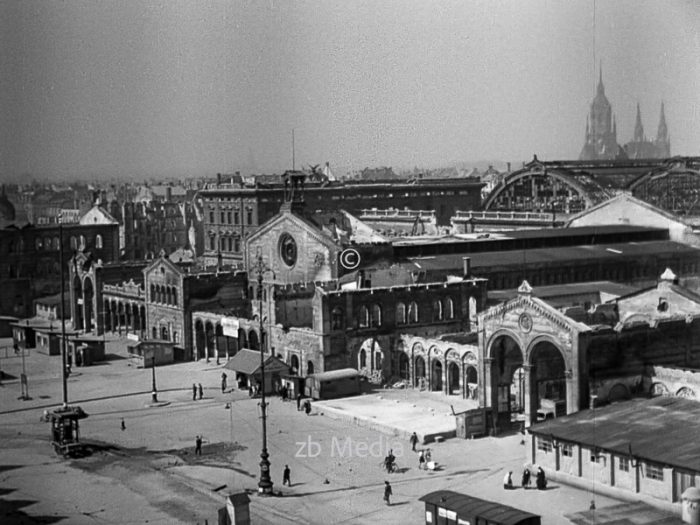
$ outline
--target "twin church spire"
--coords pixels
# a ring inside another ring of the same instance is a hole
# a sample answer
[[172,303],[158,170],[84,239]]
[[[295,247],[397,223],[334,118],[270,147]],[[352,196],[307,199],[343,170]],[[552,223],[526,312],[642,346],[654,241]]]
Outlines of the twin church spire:
[[617,134],[616,119],[610,103],[606,97],[601,66],[595,97],[592,101],[586,123],[586,137],[584,146],[579,157],[580,160],[643,158],[662,158],[670,156],[670,139],[666,122],[663,102],[662,105],[656,140],[650,140],[646,138],[642,122],[640,107],[638,103],[633,139],[622,147],[617,143]]

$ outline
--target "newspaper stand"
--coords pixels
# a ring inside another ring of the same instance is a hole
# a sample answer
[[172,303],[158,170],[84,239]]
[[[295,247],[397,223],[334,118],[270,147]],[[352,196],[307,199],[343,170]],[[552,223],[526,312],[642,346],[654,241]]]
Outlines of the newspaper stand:
[[65,457],[74,455],[82,450],[82,445],[79,440],[79,420],[89,417],[79,406],[56,409],[49,413],[48,417],[51,424],[51,442],[57,454],[60,454]]

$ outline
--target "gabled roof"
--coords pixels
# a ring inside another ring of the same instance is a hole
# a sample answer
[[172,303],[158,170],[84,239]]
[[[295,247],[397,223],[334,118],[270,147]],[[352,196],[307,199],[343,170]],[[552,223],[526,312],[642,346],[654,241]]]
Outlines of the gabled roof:
[[79,225],[107,224],[118,224],[118,221],[113,218],[105,209],[98,205],[95,205],[80,218]]
[[539,518],[540,516],[498,503],[455,492],[450,490],[438,490],[422,496],[419,500],[456,512],[459,517],[470,518],[480,518],[504,525],[516,525],[523,522],[530,523],[531,518]]
[[283,222],[288,221],[307,231],[313,238],[325,245],[330,249],[337,248],[336,242],[314,223],[307,219],[291,212],[287,210],[283,210],[264,224],[255,232],[248,237],[247,242],[249,243],[264,235],[274,227]]
[[687,224],[679,217],[667,211],[657,207],[645,201],[639,199],[628,193],[622,193],[584,210],[570,218],[565,226],[569,227],[579,219],[596,212],[601,209],[614,205],[620,202],[627,206],[631,205],[641,207],[651,212],[659,215],[667,219],[680,223]]

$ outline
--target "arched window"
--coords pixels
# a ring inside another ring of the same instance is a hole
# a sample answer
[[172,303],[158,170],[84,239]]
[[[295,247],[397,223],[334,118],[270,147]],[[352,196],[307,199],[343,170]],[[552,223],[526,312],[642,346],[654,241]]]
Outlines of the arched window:
[[154,339],[158,339],[158,332],[156,326],[152,327],[152,338]]
[[150,288],[150,301],[153,302],[157,302],[156,299],[155,285],[151,283]]
[[334,330],[340,330],[344,328],[343,324],[344,319],[343,314],[343,309],[339,307],[334,307],[331,313],[331,328]]
[[434,301],[433,308],[433,312],[434,320],[437,321],[442,321],[444,318],[444,314],[442,300],[438,299]]
[[452,298],[448,297],[446,300],[445,311],[446,319],[450,319],[448,320],[454,319],[455,315],[454,310],[454,302]]
[[44,250],[51,250],[52,246],[52,243],[51,238],[47,237],[45,239],[44,237],[43,246]]
[[55,250],[60,250],[61,246],[60,245],[59,237],[54,237],[53,242],[53,246]]
[[379,304],[372,305],[371,320],[371,326],[378,327],[382,325],[382,310]]
[[406,306],[403,302],[399,302],[397,305],[396,310],[396,324],[400,325],[402,324],[406,324],[407,319],[406,318]]
[[98,249],[102,249],[103,247],[103,239],[101,235],[99,234],[97,234],[95,238],[95,248]]
[[173,288],[172,291],[172,297],[173,305],[176,306],[178,305],[178,301],[177,294],[178,296],[177,289],[178,288]]
[[361,349],[360,351],[359,358],[359,369],[366,368],[367,364],[366,363],[366,353],[365,349]]
[[315,374],[314,373],[314,365],[312,361],[308,361],[307,366],[307,375]]
[[42,239],[38,237],[35,240],[35,244],[36,250],[40,250],[42,247]]
[[369,309],[364,305],[360,307],[359,318],[359,326],[364,328],[369,326]]
[[418,306],[416,302],[412,302],[409,304],[408,315],[408,322],[411,323],[418,323],[419,321]]
[[79,248],[83,251],[86,247],[86,241],[84,235],[80,235],[80,244]]

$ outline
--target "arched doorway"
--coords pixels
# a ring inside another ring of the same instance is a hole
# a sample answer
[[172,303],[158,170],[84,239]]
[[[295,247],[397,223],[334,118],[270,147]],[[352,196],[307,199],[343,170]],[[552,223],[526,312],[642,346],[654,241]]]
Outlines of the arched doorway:
[[478,375],[477,371],[475,367],[471,365],[466,365],[464,375],[465,373],[465,398],[472,399],[478,399]]
[[442,362],[438,359],[433,359],[431,367],[431,391],[441,391],[443,387],[442,376],[443,367]]
[[425,382],[426,378],[426,370],[425,361],[422,356],[417,356],[415,359],[415,364],[414,368],[415,372],[415,386],[422,388]]
[[297,355],[293,354],[292,353],[291,359],[291,363],[292,373],[298,375],[300,370],[299,369],[299,359]]
[[79,304],[83,301],[83,293],[82,284],[79,276],[77,274],[73,280],[73,309],[74,315],[73,324],[74,328],[79,330],[84,326],[83,305]]
[[367,367],[367,354],[365,349],[363,348],[362,347],[358,355],[358,369],[361,370]]
[[492,358],[490,369],[491,390],[490,388],[491,406],[497,411],[497,427],[506,428],[511,425],[512,413],[517,411],[518,407],[513,390],[513,380],[516,370],[523,366],[523,353],[517,341],[509,335],[504,334],[496,337],[491,344],[489,353]]
[[399,374],[400,378],[406,380],[410,379],[410,364],[408,356],[404,353],[402,351],[399,355]]
[[248,345],[246,333],[242,328],[239,328],[238,332],[237,345],[237,349],[246,348],[248,348]]
[[314,374],[314,365],[312,361],[308,361],[307,364],[307,375],[311,375]]
[[251,349],[255,350],[259,350],[259,346],[258,337],[257,333],[253,330],[251,330],[248,334],[248,348]]
[[447,372],[448,370],[448,395],[460,395],[460,376],[459,365],[454,362],[449,362]]
[[201,320],[197,319],[195,322],[195,353],[194,360],[200,359],[203,355],[205,351],[205,339],[204,326]]
[[209,322],[205,322],[206,358],[207,361],[215,356],[215,334],[213,325]]
[[563,411],[566,411],[567,402],[566,379],[566,364],[561,351],[551,341],[541,341],[532,348],[530,359],[531,364],[530,379],[531,387],[530,406],[525,408],[526,412],[530,407],[530,417],[534,414],[541,405],[543,400],[553,402],[555,407],[563,407]]

